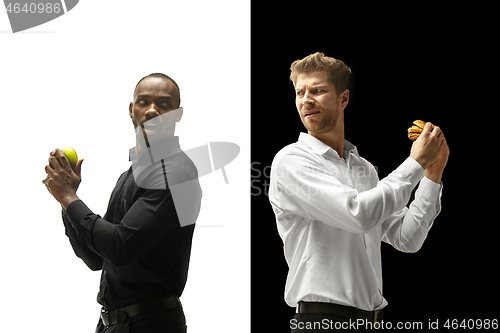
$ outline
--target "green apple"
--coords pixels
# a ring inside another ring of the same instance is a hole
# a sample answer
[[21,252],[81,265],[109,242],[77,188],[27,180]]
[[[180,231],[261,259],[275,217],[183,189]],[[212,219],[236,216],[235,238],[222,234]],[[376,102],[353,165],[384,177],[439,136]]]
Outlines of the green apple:
[[[69,147],[68,147],[61,149],[61,150],[65,156],[66,156],[70,163],[71,167],[73,169],[78,161],[78,156],[76,152],[73,148]],[[57,155],[56,156],[58,159]]]

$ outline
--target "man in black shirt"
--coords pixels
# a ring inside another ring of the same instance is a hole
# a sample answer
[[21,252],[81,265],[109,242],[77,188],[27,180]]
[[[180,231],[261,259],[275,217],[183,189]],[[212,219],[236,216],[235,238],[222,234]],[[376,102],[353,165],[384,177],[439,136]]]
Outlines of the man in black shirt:
[[80,182],[82,159],[72,169],[63,153],[58,149],[50,153],[49,164],[44,168],[48,175],[43,182],[49,191],[63,208],[62,216],[67,235],[76,255],[82,259],[91,270],[103,270],[97,300],[103,307],[96,332],[186,332],[185,318],[179,299],[186,283],[194,225],[200,209],[201,193],[196,166],[180,148],[178,138],[174,136],[175,124],[182,116],[179,89],[175,81],[162,73],[153,73],[140,80],[134,92],[134,101],[130,103],[129,114],[136,130],[136,146],[130,150],[131,167],[120,176],[110,198],[106,213],[103,218],[93,213],[75,194]]

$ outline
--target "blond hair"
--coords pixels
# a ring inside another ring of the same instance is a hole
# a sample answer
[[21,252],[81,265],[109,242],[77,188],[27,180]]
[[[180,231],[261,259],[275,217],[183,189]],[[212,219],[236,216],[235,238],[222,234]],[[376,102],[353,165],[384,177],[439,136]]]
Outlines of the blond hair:
[[308,73],[316,71],[324,71],[328,73],[329,79],[334,86],[337,94],[339,94],[350,88],[352,77],[351,69],[342,61],[334,58],[325,56],[322,52],[317,52],[299,60],[297,60],[292,63],[290,69],[290,79],[295,87],[298,74],[303,73]]

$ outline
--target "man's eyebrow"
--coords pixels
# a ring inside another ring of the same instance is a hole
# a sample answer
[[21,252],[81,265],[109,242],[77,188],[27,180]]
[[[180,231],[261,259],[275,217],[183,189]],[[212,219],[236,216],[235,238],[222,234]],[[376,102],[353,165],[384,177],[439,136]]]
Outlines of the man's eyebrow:
[[[327,84],[320,83],[316,83],[310,86],[312,88],[327,88]],[[295,89],[297,91],[303,90],[305,88],[301,86],[300,86]]]

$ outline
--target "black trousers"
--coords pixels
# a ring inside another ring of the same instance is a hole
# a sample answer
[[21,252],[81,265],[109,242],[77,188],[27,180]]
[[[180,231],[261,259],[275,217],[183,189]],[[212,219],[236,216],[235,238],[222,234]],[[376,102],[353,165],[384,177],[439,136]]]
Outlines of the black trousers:
[[100,318],[95,332],[98,333],[172,333],[186,333],[187,329],[185,317],[182,307],[177,307],[168,310],[163,313],[159,313],[149,314],[131,317],[130,319],[123,323],[109,326],[107,329]]
[[364,320],[349,319],[337,317],[329,315],[323,315],[301,314],[297,313],[290,322],[291,333],[320,333],[343,332],[354,332],[359,331],[364,332],[381,331],[384,326],[379,323],[369,323]]

